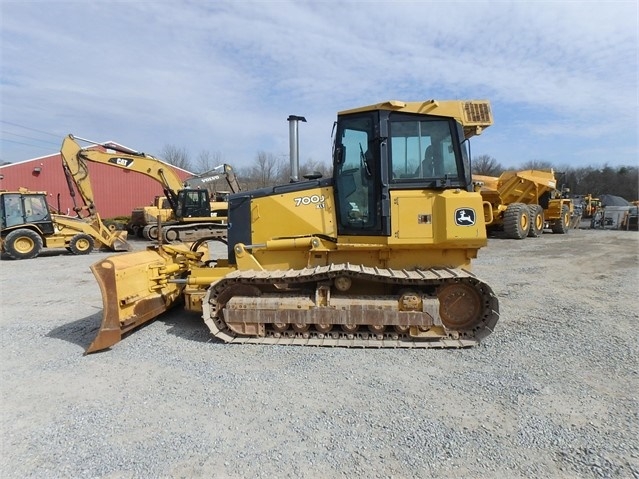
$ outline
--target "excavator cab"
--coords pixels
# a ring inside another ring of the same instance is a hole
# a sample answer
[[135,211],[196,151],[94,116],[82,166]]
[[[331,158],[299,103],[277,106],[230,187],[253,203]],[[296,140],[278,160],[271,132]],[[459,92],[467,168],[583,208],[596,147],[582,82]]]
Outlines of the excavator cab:
[[194,218],[211,217],[211,212],[210,199],[208,190],[204,189],[183,189],[178,192],[177,197],[177,203],[174,210],[177,218]]

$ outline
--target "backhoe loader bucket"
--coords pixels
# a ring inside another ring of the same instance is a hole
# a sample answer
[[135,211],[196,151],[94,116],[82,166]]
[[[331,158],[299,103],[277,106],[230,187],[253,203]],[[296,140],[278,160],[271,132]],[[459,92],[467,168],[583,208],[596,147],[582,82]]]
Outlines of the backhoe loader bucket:
[[179,274],[180,266],[169,256],[161,255],[160,250],[150,247],[146,251],[111,256],[92,265],[91,269],[100,287],[103,303],[103,319],[96,337],[84,353],[87,354],[108,348],[119,342],[125,334],[147,322],[151,321],[174,305],[179,301],[182,286],[167,281],[169,277]]
[[127,240],[128,236],[128,232],[123,230],[115,231],[111,246],[114,251],[118,252],[123,251],[131,251],[132,248],[130,243]]

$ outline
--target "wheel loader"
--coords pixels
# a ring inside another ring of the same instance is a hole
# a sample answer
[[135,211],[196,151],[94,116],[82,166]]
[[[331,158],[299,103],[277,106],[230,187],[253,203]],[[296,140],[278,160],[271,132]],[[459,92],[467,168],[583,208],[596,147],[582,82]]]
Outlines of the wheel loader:
[[[114,251],[130,251],[131,247],[127,240],[127,232],[107,227],[103,222],[94,204],[92,187],[88,171],[82,168],[74,168],[75,164],[64,140],[61,150],[62,166],[74,207],[75,217],[53,213],[47,202],[47,194],[43,192],[31,192],[22,187],[16,192],[0,192],[0,250],[13,259],[29,259],[37,257],[43,248],[65,248],[70,252],[77,255],[90,253],[97,246]],[[82,205],[76,200],[79,193]]]
[[227,256],[216,257],[206,240],[180,244],[150,246],[144,251],[113,256],[95,263],[91,268],[102,292],[104,313],[101,327],[85,353],[103,350],[119,342],[123,336],[178,304],[200,313],[214,337],[229,343],[359,347],[454,348],[474,346],[491,333],[499,319],[498,301],[490,286],[471,272],[471,261],[487,243],[484,209],[489,207],[472,187],[468,139],[493,124],[489,101],[484,100],[403,102],[395,100],[339,112],[334,126],[333,175],[230,195]]

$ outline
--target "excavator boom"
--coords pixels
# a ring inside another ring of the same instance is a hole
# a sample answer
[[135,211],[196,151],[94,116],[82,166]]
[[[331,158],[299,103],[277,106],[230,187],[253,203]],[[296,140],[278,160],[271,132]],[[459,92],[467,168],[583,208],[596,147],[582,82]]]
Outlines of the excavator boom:
[[192,188],[205,187],[220,180],[224,180],[224,183],[228,186],[228,190],[223,189],[224,192],[236,193],[241,190],[240,186],[232,167],[228,164],[222,164],[204,173],[192,177],[185,180],[185,186]]
[[[94,197],[89,178],[87,162],[98,163],[140,173],[158,181],[167,195],[171,200],[176,201],[178,192],[183,188],[183,182],[170,165],[155,157],[137,151],[118,149],[117,145],[96,143],[89,140],[81,139],[69,134],[63,141],[61,151],[64,163],[77,185],[83,197],[90,205]],[[84,148],[75,140],[81,140],[103,149],[89,148]],[[107,150],[116,151],[113,153]]]

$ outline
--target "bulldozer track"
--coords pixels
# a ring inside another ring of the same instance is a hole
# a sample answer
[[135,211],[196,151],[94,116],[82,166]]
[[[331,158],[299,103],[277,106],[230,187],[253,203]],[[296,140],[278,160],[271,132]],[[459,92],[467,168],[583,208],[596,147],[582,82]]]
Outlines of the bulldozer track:
[[[253,270],[235,271],[210,287],[203,302],[203,317],[213,336],[227,343],[282,345],[293,345],[368,348],[464,348],[476,345],[492,332],[499,318],[498,301],[491,288],[473,274],[463,269],[438,268],[403,270],[369,267],[345,263],[298,270],[257,271]],[[404,287],[430,288],[462,283],[475,290],[481,299],[480,319],[469,331],[447,331],[443,337],[413,337],[406,333],[389,330],[379,333],[364,331],[350,333],[340,330],[318,331],[311,329],[302,333],[292,330],[278,331],[270,324],[266,324],[262,335],[239,335],[230,329],[223,317],[223,307],[219,307],[220,297],[231,288],[257,289],[271,287],[276,283],[292,287],[325,282],[344,276],[355,279]]]

